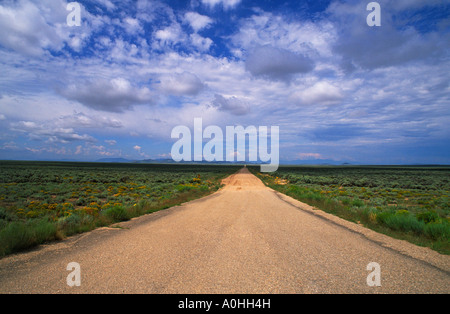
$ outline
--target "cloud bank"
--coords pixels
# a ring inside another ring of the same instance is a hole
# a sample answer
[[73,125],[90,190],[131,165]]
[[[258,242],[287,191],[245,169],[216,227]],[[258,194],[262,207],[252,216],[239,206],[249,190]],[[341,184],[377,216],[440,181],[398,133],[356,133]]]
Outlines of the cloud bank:
[[170,130],[177,125],[191,125],[196,117],[203,118],[204,123],[224,127],[228,125],[263,125],[280,127],[280,157],[285,160],[321,158],[372,163],[449,163],[450,109],[449,61],[448,18],[449,4],[441,1],[380,1],[382,27],[368,27],[366,4],[360,1],[280,2],[225,0],[157,1],[101,1],[87,0],[82,2],[81,27],[69,27],[66,22],[68,0],[21,0],[0,2],[0,158],[94,160],[101,156],[135,159],[168,155],[171,147]]

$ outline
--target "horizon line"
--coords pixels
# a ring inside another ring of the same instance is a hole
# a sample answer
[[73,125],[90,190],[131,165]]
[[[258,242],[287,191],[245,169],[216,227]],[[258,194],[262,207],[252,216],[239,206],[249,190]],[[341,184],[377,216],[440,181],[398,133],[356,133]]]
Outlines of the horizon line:
[[[200,161],[178,162],[168,159],[154,159],[130,160],[123,158],[108,158],[110,159],[123,159],[123,161],[107,161],[107,158],[95,160],[78,160],[38,159],[0,159],[0,162],[45,162],[68,163],[87,163],[110,164],[149,164],[196,165],[206,164],[211,165],[226,165],[259,166],[265,163],[251,162],[230,161],[216,162]],[[420,167],[429,166],[437,167],[441,166],[448,167],[450,164],[440,163],[365,163],[342,161],[344,162],[336,161],[333,163],[327,162],[319,163],[321,162],[313,163],[314,160],[307,161],[306,159],[304,164],[299,160],[293,160],[297,163],[282,162],[281,160],[279,166],[422,166]]]

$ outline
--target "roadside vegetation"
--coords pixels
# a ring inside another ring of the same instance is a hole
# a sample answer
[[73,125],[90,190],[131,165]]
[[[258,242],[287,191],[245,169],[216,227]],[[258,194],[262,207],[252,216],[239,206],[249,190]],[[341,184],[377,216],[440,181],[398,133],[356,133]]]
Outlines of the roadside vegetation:
[[429,247],[443,254],[450,254],[450,167],[393,167],[319,166],[298,166],[294,167],[280,167],[276,172],[269,174],[261,174],[256,167],[249,167],[265,184],[276,190],[315,207],[343,218],[363,225],[376,231],[420,245]]
[[237,171],[241,167],[206,165],[185,165],[74,163],[42,162],[18,162],[0,161],[0,257],[49,241],[62,239],[68,236],[105,226],[170,207],[197,198],[207,195],[219,189],[223,178]]

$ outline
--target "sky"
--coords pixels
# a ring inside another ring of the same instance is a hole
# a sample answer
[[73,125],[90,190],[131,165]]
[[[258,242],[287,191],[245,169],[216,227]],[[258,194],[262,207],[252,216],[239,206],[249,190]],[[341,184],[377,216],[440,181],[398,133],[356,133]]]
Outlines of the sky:
[[282,163],[317,160],[369,164],[450,164],[450,2],[439,0],[379,0],[381,26],[368,26],[368,1],[308,0],[304,1],[234,0],[80,0],[80,27],[68,22],[67,0],[1,0],[0,8],[0,159],[93,161],[103,158],[123,158],[133,160],[171,158],[171,149],[176,140],[171,137],[172,128],[182,125],[192,128],[195,118],[202,118],[203,126],[268,126],[279,126],[279,155]]

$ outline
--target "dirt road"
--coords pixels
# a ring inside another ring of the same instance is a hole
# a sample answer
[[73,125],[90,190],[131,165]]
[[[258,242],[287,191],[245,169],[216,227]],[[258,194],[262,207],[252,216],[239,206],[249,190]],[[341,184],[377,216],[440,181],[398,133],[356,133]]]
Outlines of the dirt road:
[[[218,192],[208,197],[122,223],[120,228],[103,228],[22,254],[13,255],[0,260],[0,293],[266,293],[450,293],[450,257],[401,241],[392,239],[322,212],[265,187],[263,183],[245,169],[225,180],[226,186]],[[69,287],[66,280],[72,269],[65,269],[70,262],[76,262],[80,267],[80,286]],[[371,274],[375,269],[367,269],[367,265],[375,261],[380,267],[380,272]],[[373,279],[379,278],[381,286],[368,286],[367,276]]]

